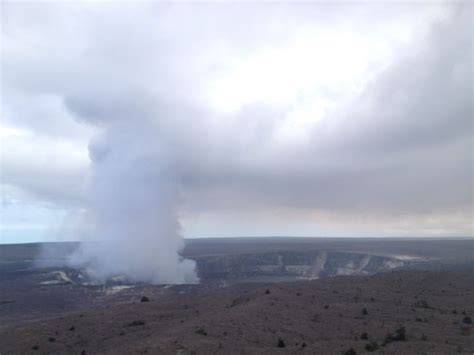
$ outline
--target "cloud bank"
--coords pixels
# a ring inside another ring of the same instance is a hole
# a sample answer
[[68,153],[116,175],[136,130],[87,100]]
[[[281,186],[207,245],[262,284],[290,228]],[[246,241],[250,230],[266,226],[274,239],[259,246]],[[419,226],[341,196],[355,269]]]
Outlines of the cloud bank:
[[[1,222],[6,234],[26,203],[86,216],[73,237],[98,236],[116,246],[116,251],[100,261],[97,269],[116,271],[114,265],[125,259],[133,275],[144,275],[138,256],[151,260],[164,247],[163,265],[175,265],[166,275],[183,280],[191,266],[181,264],[176,252],[182,244],[179,235],[198,236],[278,234],[312,235],[472,235],[473,192],[472,187],[472,4],[347,4],[151,3],[19,3],[2,1],[2,172],[1,176],[3,208],[10,218]],[[103,251],[86,251],[95,259]],[[145,278],[167,278],[148,273]]]

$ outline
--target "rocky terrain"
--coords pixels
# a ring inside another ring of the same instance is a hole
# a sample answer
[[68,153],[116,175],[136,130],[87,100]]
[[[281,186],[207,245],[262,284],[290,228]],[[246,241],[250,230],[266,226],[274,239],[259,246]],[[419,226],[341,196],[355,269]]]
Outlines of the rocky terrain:
[[44,354],[84,354],[97,353],[118,354],[141,353],[164,354],[223,354],[264,353],[351,354],[367,353],[406,354],[450,354],[461,353],[472,354],[474,350],[472,327],[474,288],[473,273],[405,271],[399,271],[367,276],[348,276],[287,283],[267,283],[235,284],[225,287],[206,285],[151,286],[143,285],[122,289],[108,296],[108,300],[84,310],[73,312],[65,310],[61,316],[13,325],[2,322],[0,329],[0,353],[5,354],[33,353]]
[[77,247],[77,243],[58,243],[11,245],[0,246],[0,354],[35,353],[111,353],[168,353],[172,354],[245,353],[269,353],[348,354],[374,352],[384,353],[425,354],[473,353],[472,324],[474,291],[473,254],[474,241],[470,239],[444,240],[282,238],[188,239],[182,255],[195,261],[201,282],[197,285],[159,285],[133,284],[119,278],[99,284],[90,279],[86,270],[69,267],[67,260]]

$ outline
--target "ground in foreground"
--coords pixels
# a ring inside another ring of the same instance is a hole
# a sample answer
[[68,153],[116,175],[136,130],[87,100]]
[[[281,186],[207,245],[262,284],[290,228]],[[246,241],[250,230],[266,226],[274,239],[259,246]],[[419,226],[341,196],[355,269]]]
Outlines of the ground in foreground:
[[[59,318],[42,319],[15,325],[4,324],[0,328],[0,353],[56,353],[79,354],[102,353],[117,354],[140,353],[193,354],[227,353],[271,353],[346,354],[362,353],[433,354],[474,353],[472,326],[474,290],[474,277],[473,273],[401,271],[367,276],[349,276],[288,283],[266,284],[238,284],[225,287],[195,286],[150,286],[127,290],[129,299],[119,298],[114,302],[78,312],[66,313]],[[141,296],[146,296],[150,301],[141,303]]]

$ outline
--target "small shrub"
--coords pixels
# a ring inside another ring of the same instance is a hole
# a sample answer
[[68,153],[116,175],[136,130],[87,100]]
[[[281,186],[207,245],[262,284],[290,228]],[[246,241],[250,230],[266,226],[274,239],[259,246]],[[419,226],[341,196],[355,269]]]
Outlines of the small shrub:
[[74,325],[73,327],[72,325],[69,329],[69,331],[74,331],[75,329]]
[[368,335],[367,332],[363,332],[365,333],[362,333],[360,338],[366,340],[368,339]]
[[427,336],[423,333],[421,337],[422,342],[423,341],[427,341],[428,340]]
[[406,339],[406,332],[405,327],[401,326],[403,327],[398,328],[395,332],[394,341],[405,341]]
[[281,338],[278,338],[277,347],[280,348],[285,348],[286,346],[284,342]]
[[265,294],[270,294],[271,293],[269,289],[266,289]]
[[355,350],[352,348],[349,349],[343,354],[348,355],[355,355],[357,354]]
[[414,307],[420,308],[431,309],[433,308],[429,306],[427,302],[428,301],[423,300],[419,300],[415,302]]
[[206,336],[207,336],[207,332],[202,328],[200,328],[195,331],[196,334],[200,334]]
[[468,324],[472,324],[472,320],[470,316],[465,316],[462,320],[463,323]]
[[32,350],[38,350],[39,348],[39,346],[38,345],[34,345],[33,347],[32,345]]
[[368,313],[367,308],[364,307],[362,311],[363,316],[364,315],[368,315]]
[[376,342],[373,342],[366,344],[365,349],[366,350],[369,352],[371,352],[376,351],[379,347],[378,343]]
[[131,322],[127,325],[131,327],[134,326],[138,326],[145,325],[145,321],[143,320],[136,320]]
[[329,305],[325,305],[324,308],[324,309],[328,309],[329,307]]
[[403,326],[397,329],[396,328],[395,334],[387,334],[382,344],[382,346],[384,346],[394,341],[405,341],[406,339],[406,335],[405,326],[404,328]]
[[149,298],[145,296],[142,296],[140,300],[140,302],[149,302]]
[[48,340],[50,342],[54,342],[57,340],[53,337],[49,337]]

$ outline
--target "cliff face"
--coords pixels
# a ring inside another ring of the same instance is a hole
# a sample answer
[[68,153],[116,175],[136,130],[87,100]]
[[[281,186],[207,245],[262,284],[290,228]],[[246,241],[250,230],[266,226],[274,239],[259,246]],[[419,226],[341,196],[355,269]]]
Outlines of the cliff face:
[[274,281],[297,279],[315,279],[325,277],[341,275],[366,275],[386,271],[404,266],[407,262],[396,258],[374,255],[344,252],[314,251],[316,252],[281,252],[235,255],[196,257],[198,273],[201,280],[205,281],[218,280],[224,280],[237,282],[245,280],[250,281],[259,281],[263,280]]

